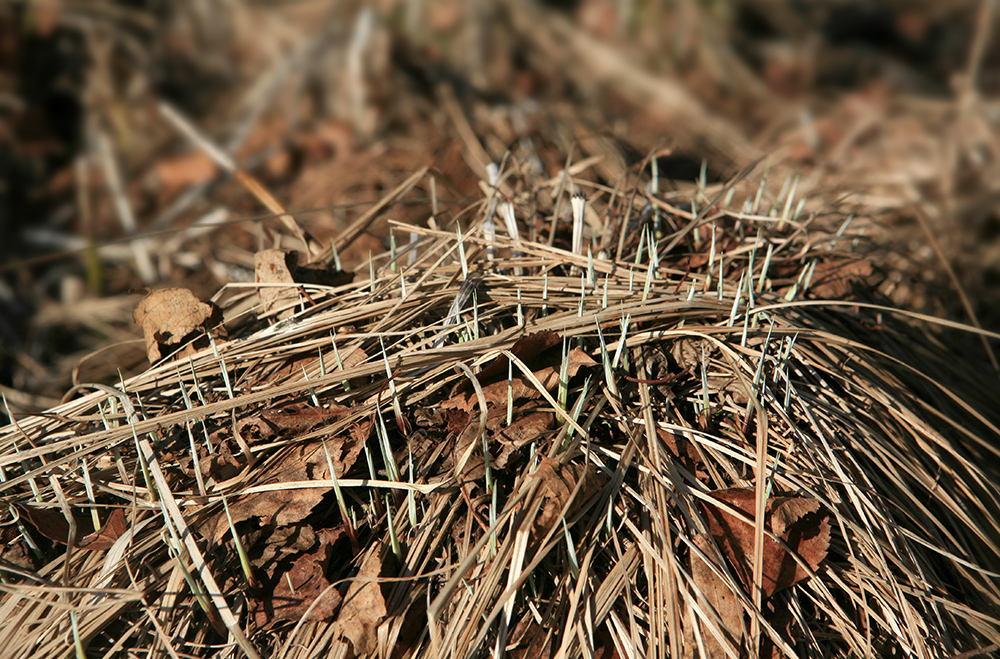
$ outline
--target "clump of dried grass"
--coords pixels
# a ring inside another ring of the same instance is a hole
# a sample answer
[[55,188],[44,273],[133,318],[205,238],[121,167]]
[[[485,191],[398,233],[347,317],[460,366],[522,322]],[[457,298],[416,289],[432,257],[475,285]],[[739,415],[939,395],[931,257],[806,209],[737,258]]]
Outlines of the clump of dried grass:
[[[397,226],[397,250],[371,263],[372,278],[340,287],[310,286],[295,316],[273,325],[252,315],[256,292],[233,285],[219,294],[231,338],[184,359],[168,360],[121,384],[122,395],[104,387],[0,430],[1,492],[11,506],[4,537],[0,642],[10,656],[111,656],[127,649],[179,656],[518,656],[739,656],[773,651],[791,656],[948,656],[992,643],[998,636],[997,429],[986,389],[949,349],[946,332],[972,330],[878,305],[869,262],[845,218],[800,217],[788,186],[776,199],[763,188],[702,187],[691,197],[661,195],[642,176],[613,191],[591,181],[579,167],[549,181],[513,165],[491,182],[474,214],[447,208],[429,227]],[[763,504],[778,495],[814,499],[831,517],[831,546],[822,563],[796,584],[773,594],[762,592]],[[714,491],[733,488],[753,491],[754,554],[743,567],[720,559],[704,513]],[[722,614],[693,572],[701,560],[737,601],[736,614]],[[65,548],[86,535],[92,515],[104,526],[103,544]],[[298,609],[282,620],[278,592]],[[117,532],[107,519],[114,509],[125,514]],[[503,228],[513,210],[517,236]]]

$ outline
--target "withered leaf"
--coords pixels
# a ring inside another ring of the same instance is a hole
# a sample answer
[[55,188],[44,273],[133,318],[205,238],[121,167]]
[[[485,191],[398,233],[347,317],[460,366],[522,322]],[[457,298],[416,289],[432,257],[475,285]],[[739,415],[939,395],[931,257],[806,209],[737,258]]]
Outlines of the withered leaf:
[[[105,550],[110,548],[114,543],[127,529],[124,510],[115,508],[107,517],[100,530],[91,532],[93,525],[90,518],[74,512],[74,516],[77,526],[77,536],[73,547],[88,550]],[[10,503],[11,507],[16,509],[17,513],[43,536],[55,542],[65,545],[69,538],[69,524],[62,512],[55,509],[38,508],[18,503]]]
[[351,408],[331,403],[327,408],[317,407],[303,403],[296,403],[261,411],[261,418],[272,424],[279,430],[285,431],[290,430],[300,433],[307,432],[319,424],[341,419],[351,414]]
[[180,344],[195,330],[208,328],[208,324],[216,314],[216,309],[213,305],[200,302],[190,290],[182,288],[171,288],[153,291],[140,301],[133,313],[134,322],[142,327],[149,361],[153,364],[162,357],[161,346],[171,346]]
[[871,262],[865,259],[842,260],[817,263],[814,267],[810,287],[811,294],[822,299],[851,299],[852,286],[862,285],[867,289],[872,287],[873,271]]
[[[540,393],[532,382],[516,369],[509,383],[505,373],[503,379],[481,387],[488,406],[506,405],[509,396],[515,401],[526,399],[534,399],[540,397]],[[456,393],[442,403],[442,409],[460,409],[470,412],[478,407],[478,398],[475,391],[469,391],[456,387]],[[574,378],[580,368],[594,366],[597,362],[580,349],[574,348],[567,353],[567,378]],[[554,366],[547,366],[533,372],[535,377],[547,392],[553,390],[559,383],[560,369],[558,364]]]
[[542,506],[532,525],[532,539],[539,540],[544,537],[555,524],[559,523],[564,509],[569,502],[581,478],[585,478],[573,502],[576,510],[583,506],[607,481],[605,476],[592,470],[587,472],[585,466],[572,463],[563,465],[556,461],[542,456],[533,477],[542,479],[546,489]]
[[[797,497],[779,497],[768,500],[765,515],[765,525],[797,554],[814,570],[826,556],[830,541],[830,526],[828,513],[815,500]],[[748,590],[752,587],[752,572],[754,544],[754,526],[715,506],[702,504],[700,506],[708,523],[710,532],[729,561],[733,570]],[[778,591],[789,587],[808,576],[808,572],[798,564],[792,555],[773,539],[764,535],[762,587],[764,595],[768,597]],[[733,488],[712,492],[711,496],[743,512],[752,519],[754,515],[754,490],[750,488]]]
[[[691,573],[694,586],[705,598],[718,614],[722,632],[725,637],[725,642],[717,637],[703,621],[699,620],[700,634],[705,653],[703,659],[722,659],[727,657],[726,646],[732,646],[739,649],[744,637],[744,631],[742,609],[738,597],[710,565],[696,553],[691,553]],[[692,625],[690,612],[686,612],[683,618],[685,640],[685,657],[696,657],[698,646]],[[715,556],[712,540],[704,534],[697,534],[692,540],[694,545],[711,559]]]
[[[326,487],[314,487],[303,489],[280,489],[280,483],[287,482],[330,480],[330,474],[326,452],[329,451],[330,460],[338,477],[343,477],[354,464],[364,446],[364,441],[359,441],[352,436],[327,439],[325,451],[322,443],[293,446],[269,463],[265,463],[267,473],[272,474],[265,484],[275,484],[278,489],[243,496],[229,502],[229,510],[234,524],[255,517],[260,519],[262,525],[280,527],[296,523],[304,519],[323,498],[327,491]],[[228,532],[228,521],[225,512],[221,511],[202,525],[201,532],[215,543]]]
[[553,426],[555,417],[553,413],[545,411],[535,411],[524,415],[514,420],[510,426],[498,428],[496,437],[503,446],[500,454],[493,462],[494,466],[501,469],[505,468],[510,455],[517,449],[537,439]]
[[287,567],[283,569],[284,563],[273,565],[268,571],[270,588],[260,599],[250,598],[250,612],[259,628],[268,629],[283,620],[301,620],[308,612],[307,621],[331,621],[342,601],[341,593],[331,585],[326,576],[331,560],[335,556],[334,545],[346,535],[342,527],[334,529],[324,529],[308,534],[312,546],[297,555]]
[[299,288],[295,284],[292,272],[298,257],[281,250],[271,249],[258,252],[254,255],[255,275],[255,282],[259,284],[287,284],[287,286],[259,286],[258,293],[262,308],[262,316],[274,315],[278,320],[283,320],[295,314],[300,298]]
[[[561,339],[557,333],[547,330],[522,336],[511,346],[510,350],[517,358],[530,367],[537,366],[534,362],[538,356],[561,343]],[[506,381],[509,371],[509,360],[506,356],[502,355],[487,363],[477,375],[477,379],[484,385],[500,380]],[[470,388],[469,382],[460,382],[461,390],[466,390]]]
[[99,530],[87,535],[78,542],[77,548],[82,549],[100,551],[110,549],[121,536],[125,534],[128,529],[124,510],[116,507],[108,516]]
[[343,602],[336,626],[340,634],[350,640],[356,656],[369,656],[377,647],[377,628],[386,615],[387,610],[378,579],[382,572],[381,543],[377,543],[369,551],[360,568],[356,579],[352,581]]

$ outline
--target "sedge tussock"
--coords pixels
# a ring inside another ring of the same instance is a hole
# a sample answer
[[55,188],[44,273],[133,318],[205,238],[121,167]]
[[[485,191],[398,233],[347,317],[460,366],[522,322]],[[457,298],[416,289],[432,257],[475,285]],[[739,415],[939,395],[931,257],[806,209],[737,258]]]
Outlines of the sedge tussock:
[[[253,316],[247,291],[234,285],[218,294],[229,336],[185,357],[170,357],[116,388],[83,385],[63,404],[0,430],[0,490],[6,504],[0,590],[0,646],[9,657],[71,656],[77,643],[98,657],[122,647],[177,656],[588,657],[612,651],[621,656],[951,656],[988,645],[1000,635],[1000,507],[997,414],[975,368],[948,347],[955,334],[988,332],[894,308],[880,297],[878,263],[853,234],[856,218],[791,214],[798,180],[788,180],[772,200],[764,180],[700,187],[697,208],[633,175],[612,193],[587,180],[587,167],[576,167],[556,181],[574,196],[560,214],[529,219],[524,210],[553,183],[493,169],[477,216],[435,208],[441,229],[405,225],[407,259],[369,260],[370,279],[334,286],[309,285],[308,300],[279,322]],[[749,204],[743,213],[722,206],[736,187]],[[501,189],[506,236],[492,227]],[[422,171],[401,187],[431,185]]]

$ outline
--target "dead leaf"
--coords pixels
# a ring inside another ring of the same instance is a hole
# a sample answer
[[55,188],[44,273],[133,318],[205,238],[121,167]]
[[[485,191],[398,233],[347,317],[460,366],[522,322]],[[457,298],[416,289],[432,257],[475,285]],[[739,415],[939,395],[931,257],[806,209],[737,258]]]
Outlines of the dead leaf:
[[[830,541],[830,525],[828,515],[817,500],[795,497],[778,497],[768,501],[765,516],[765,525],[793,551],[805,560],[813,571],[827,555]],[[749,592],[752,587],[752,563],[754,547],[754,526],[717,507],[701,503],[701,507],[709,526],[709,531],[730,563],[732,568]],[[764,535],[762,587],[765,596],[769,597],[778,591],[789,587],[807,577],[808,573],[776,540]],[[732,506],[753,518],[755,505],[753,488],[733,488],[712,492],[711,496]]]
[[155,190],[162,204],[188,186],[214,180],[218,174],[218,166],[203,150],[193,150],[182,154],[171,157],[159,158],[153,168],[145,178],[145,185]]
[[660,440],[670,453],[679,461],[681,465],[691,473],[696,474],[696,466],[703,461],[694,443],[679,432],[670,432],[661,428],[657,428],[656,431]]
[[269,545],[271,566],[267,571],[269,588],[261,598],[250,598],[250,611],[259,629],[269,629],[282,620],[300,620],[308,613],[307,621],[331,621],[342,601],[341,593],[331,585],[326,576],[331,560],[335,554],[335,545],[346,536],[345,528],[323,529],[313,533],[310,526],[300,529],[287,529],[296,540],[305,537],[308,543],[306,547],[300,547],[301,542],[292,541],[291,564],[275,560],[277,552],[273,546]]
[[[692,550],[691,557],[691,574],[694,585],[698,592],[702,594],[718,615],[721,631],[728,641],[725,645],[715,634],[702,619],[698,620],[700,634],[705,652],[703,659],[722,659],[727,657],[726,645],[738,648],[742,645],[744,633],[742,607],[736,594],[704,559]],[[685,639],[685,657],[696,657],[697,643],[691,621],[691,612],[685,612],[683,623]],[[697,534],[693,539],[693,544],[711,558],[716,554],[712,541],[706,534]]]
[[[503,378],[481,387],[488,406],[506,406],[509,397],[516,401],[526,399],[535,399],[541,395],[534,383],[516,369],[512,378],[508,382],[507,375],[507,367],[503,366]],[[466,380],[456,387],[452,396],[441,404],[443,409],[462,409],[468,412],[478,408],[478,398],[470,383]],[[538,369],[532,373],[546,391],[552,391],[559,384],[561,353],[552,354],[556,364],[539,367],[532,364],[527,364]],[[573,379],[581,368],[594,366],[598,363],[583,351],[574,347],[567,354],[567,377]],[[491,378],[495,369],[489,369]],[[483,380],[482,373],[476,379]]]
[[356,578],[352,582],[343,601],[340,614],[335,625],[339,633],[350,640],[356,656],[368,656],[377,649],[377,627],[386,615],[387,611],[384,598],[378,580],[382,572],[381,543],[377,543],[369,551],[360,568]]
[[193,332],[199,329],[207,330],[210,324],[219,314],[215,305],[200,302],[190,290],[182,288],[170,288],[153,291],[140,301],[133,313],[134,322],[143,328],[149,362],[154,363],[162,357],[161,346],[174,346],[180,344]]
[[[772,532],[779,537],[806,562],[811,571],[816,571],[829,552],[831,528],[829,516],[818,500],[799,497],[780,497],[773,500],[769,506]],[[787,588],[809,577],[809,572],[784,552],[775,579],[774,592]]]
[[271,249],[258,252],[254,255],[255,273],[255,282],[259,284],[284,284],[288,286],[259,286],[258,293],[262,308],[262,316],[273,316],[280,321],[290,317],[296,313],[296,307],[300,301],[300,293],[292,274],[297,256],[281,250]]
[[261,412],[260,417],[271,424],[279,431],[292,431],[297,434],[304,433],[321,424],[327,424],[333,421],[342,419],[351,414],[351,408],[341,405],[331,403],[328,407],[317,407],[303,403],[295,403],[284,406],[267,409]]
[[499,469],[505,468],[510,456],[519,448],[531,442],[536,440],[552,427],[555,419],[554,413],[545,411],[534,411],[516,418],[510,426],[497,428],[496,433],[496,438],[501,443],[502,447],[500,454],[493,461],[493,466]]
[[812,295],[821,299],[853,299],[852,291],[855,286],[863,286],[866,291],[874,287],[872,263],[864,259],[818,262],[814,268],[809,289]]
[[87,550],[102,551],[110,549],[120,537],[126,533],[128,529],[124,510],[116,507],[108,516],[99,530],[84,537],[77,544],[77,548]]
[[[549,330],[521,336],[510,348],[510,352],[529,367],[534,365],[537,358],[550,349],[562,343],[558,334]],[[506,356],[501,355],[484,365],[476,377],[482,386],[501,380],[506,381],[509,371],[509,360]],[[467,390],[471,388],[471,384],[467,381],[461,381],[459,390]]]
[[575,513],[608,481],[601,473],[587,472],[585,466],[572,463],[563,465],[556,461],[542,456],[533,477],[542,479],[546,490],[543,495],[544,501],[541,508],[532,525],[531,537],[536,540],[542,539],[554,525],[560,523],[561,517],[581,478],[586,478],[573,500]]
[[[326,481],[330,479],[327,451],[338,478],[343,478],[354,464],[368,439],[357,437],[337,437],[326,440],[326,449],[320,444],[298,445],[291,447],[272,462],[264,463],[262,473],[274,474],[263,483],[279,486],[282,482]],[[301,489],[279,489],[242,496],[229,501],[229,509],[234,525],[253,517],[259,519],[262,526],[282,527],[294,524],[304,519],[321,500],[328,490],[325,486]],[[202,525],[200,532],[215,544],[229,532],[229,523],[224,511],[220,511]]]
[[[108,516],[100,530],[87,534],[93,527],[91,519],[81,514],[73,513],[77,526],[77,536],[74,544],[75,548],[87,550],[108,550],[120,536],[127,531],[124,510],[115,508]],[[33,507],[18,503],[10,503],[11,507],[15,509],[22,519],[26,521],[43,536],[64,546],[69,538],[69,524],[64,514],[59,510]]]
[[[22,519],[26,521],[44,537],[61,544],[66,544],[69,536],[69,525],[63,513],[54,509],[39,508],[18,503],[11,503],[10,505]],[[78,516],[77,521],[78,528],[87,521],[83,518]]]

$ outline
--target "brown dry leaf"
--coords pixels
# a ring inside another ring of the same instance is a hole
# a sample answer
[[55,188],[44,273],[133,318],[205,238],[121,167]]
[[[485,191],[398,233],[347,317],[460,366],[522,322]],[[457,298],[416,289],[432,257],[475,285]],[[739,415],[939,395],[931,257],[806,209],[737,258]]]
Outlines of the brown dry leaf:
[[[77,526],[77,535],[74,545],[77,549],[94,550],[105,550],[110,548],[114,543],[127,529],[124,511],[116,508],[106,519],[100,530],[84,535],[88,530],[93,528],[90,518],[74,513]],[[37,508],[18,503],[10,503],[11,507],[16,510],[21,519],[26,521],[43,536],[64,546],[69,538],[69,525],[63,513],[56,509]]]
[[556,649],[552,644],[555,626],[535,624],[531,616],[524,616],[510,634],[511,644],[515,646],[507,654],[513,659],[547,659],[553,655]]
[[[240,437],[249,445],[272,440],[277,435],[301,435],[322,424],[327,425],[350,415],[351,408],[333,403],[320,408],[304,403],[293,403],[287,405],[265,409],[258,414],[249,415],[236,422],[236,430]],[[352,436],[363,437],[362,441],[366,440],[372,427],[372,420],[367,419],[356,422],[351,428]]]
[[[284,562],[280,561],[268,570],[270,588],[261,599],[250,598],[250,613],[259,628],[268,629],[283,620],[300,620],[309,611],[306,621],[331,621],[341,603],[342,597],[339,591],[331,587],[326,575],[331,559],[335,556],[334,545],[347,535],[343,527],[334,529],[322,529],[314,533],[295,533],[295,538],[308,536],[309,546],[301,550],[286,569],[280,569]],[[318,597],[323,598],[313,606]]]
[[[828,514],[816,500],[796,497],[781,497],[768,500],[765,524],[815,570],[826,555],[830,540],[830,527]],[[717,507],[700,503],[701,507],[709,526],[709,530],[730,563],[734,572],[749,591],[752,586],[752,562],[754,547],[754,527]],[[808,574],[779,543],[765,535],[762,586],[766,598],[804,579]],[[742,511],[752,518],[754,514],[754,490],[750,488],[733,488],[712,492],[711,496]]]
[[128,529],[124,510],[120,508],[115,508],[103,523],[100,529],[82,538],[77,544],[78,549],[101,551],[110,549],[114,544]]
[[659,438],[666,447],[673,457],[679,460],[680,464],[692,474],[696,474],[696,465],[701,463],[702,459],[695,444],[679,432],[670,432],[661,428],[657,428],[656,431]]
[[200,328],[207,329],[207,322],[216,314],[214,305],[200,302],[189,289],[182,288],[171,288],[153,291],[140,301],[133,313],[134,322],[143,328],[149,362],[154,363],[161,358],[161,345],[168,346],[180,344],[190,334]]
[[[670,351],[672,357],[682,369],[689,369],[691,373],[700,373],[703,359],[702,353],[704,349],[704,359],[709,360],[719,353],[717,346],[707,339],[688,337],[680,337],[671,344]],[[732,397],[734,403],[740,406],[746,405],[749,399],[746,389],[738,378],[734,376],[721,375],[709,375],[707,379],[710,391],[724,391]]]
[[[483,394],[488,406],[506,406],[509,396],[515,401],[538,398],[540,394],[534,384],[516,369],[509,383],[506,358],[501,358],[505,361],[501,369],[488,368],[483,370],[477,378],[482,382],[495,377],[498,370],[502,372],[502,378],[482,387]],[[462,409],[469,412],[478,407],[478,397],[467,380],[456,386],[453,396],[441,404],[443,409]],[[553,356],[556,365],[541,366],[535,364],[534,376],[542,385],[545,390],[550,391],[558,385],[560,374],[559,362],[562,356],[558,353]],[[574,347],[567,354],[567,378],[573,378],[581,368],[593,366],[598,363],[583,351]],[[489,378],[481,377],[488,371]],[[533,365],[525,361],[528,366]]]
[[[6,565],[23,569],[28,572],[36,568],[33,553],[30,549],[28,543],[16,524],[6,524],[0,527],[0,558]],[[10,577],[14,576],[11,572],[7,572]]]
[[385,602],[378,579],[382,572],[381,543],[377,543],[369,551],[360,568],[356,578],[351,584],[343,601],[340,614],[336,623],[336,627],[341,636],[349,639],[353,647],[355,656],[368,656],[377,649],[377,627],[387,614]]
[[[571,463],[564,465],[543,456],[533,477],[542,479],[546,490],[542,507],[532,525],[532,538],[538,540],[544,537],[553,525],[559,523],[563,510],[569,501],[578,482],[585,473],[585,466]],[[607,479],[602,474],[590,472],[574,499],[575,508],[579,508],[596,492],[604,485]]]
[[[780,497],[772,500],[769,505],[772,532],[779,537],[808,564],[811,570],[815,571],[828,554],[830,544],[831,528],[829,516],[818,500],[798,497]],[[809,576],[808,572],[785,552],[775,578],[775,592],[790,587]]]
[[[561,343],[561,339],[555,332],[546,330],[520,337],[511,347],[509,351],[528,366],[533,366],[537,358],[545,352]],[[484,365],[476,377],[483,386],[499,380],[506,381],[509,371],[509,359],[502,355]],[[456,391],[465,391],[472,388],[468,381],[462,380]]]
[[868,290],[874,287],[872,265],[870,261],[862,259],[817,263],[814,269],[809,291],[815,296],[822,299],[849,299],[854,298],[851,294],[854,287],[858,286]]
[[327,423],[344,418],[351,414],[351,408],[333,403],[324,408],[312,406],[305,403],[294,403],[280,407],[271,408],[261,412],[260,417],[274,426],[279,431],[293,431],[297,433],[304,433],[322,423]]
[[159,199],[163,202],[171,198],[183,189],[191,185],[213,180],[218,174],[218,167],[212,158],[201,150],[193,150],[176,156],[160,158],[145,179],[146,185],[156,190]]
[[[789,603],[780,598],[773,598],[765,606],[765,616],[768,622],[781,638],[793,645],[796,628],[796,617],[792,612]],[[788,655],[776,644],[770,635],[763,635],[759,656],[763,659],[767,658],[772,659],[782,659]]]
[[[594,366],[598,363],[583,351],[577,348],[573,348],[567,354],[567,360],[568,364],[567,373],[567,378],[573,378],[580,368]],[[547,390],[553,390],[559,383],[560,372],[559,365],[547,368],[535,372],[536,377]]]
[[[742,608],[738,598],[732,590],[700,556],[692,552],[691,576],[695,587],[705,598],[718,614],[722,633],[728,637],[728,644],[738,648],[742,643],[744,635]],[[727,656],[724,645],[701,619],[699,622],[699,629],[705,652],[703,659],[722,659]],[[685,639],[685,650],[684,657],[696,658],[698,646],[692,625],[690,611],[682,617]],[[713,557],[715,553],[712,540],[706,534],[696,534],[692,543],[709,557]]]
[[290,254],[281,250],[271,249],[258,252],[254,255],[255,273],[255,282],[259,284],[288,284],[288,286],[262,286],[257,290],[262,306],[262,316],[268,316],[274,314],[278,320],[283,320],[295,314],[300,298],[299,290],[295,283],[292,273],[293,264],[289,264]]
[[[493,464],[496,468],[503,469],[512,453],[521,447],[537,439],[552,427],[555,419],[554,413],[545,411],[534,411],[515,419],[510,426],[497,428],[496,437],[503,446],[500,455],[493,460]],[[506,415],[502,413],[501,417],[505,420]]]
[[[60,511],[53,509],[38,508],[18,503],[10,503],[11,507],[21,519],[26,521],[43,536],[61,544],[66,544],[69,536],[69,525],[64,515]],[[78,528],[81,523],[86,524],[84,518],[77,518]]]
[[[322,444],[314,444],[293,446],[275,463],[266,463],[267,473],[272,474],[265,483],[279,486],[283,482],[318,481],[330,479],[326,451],[328,452],[338,478],[342,478],[354,464],[363,448],[367,437],[360,441],[352,435],[350,438],[340,437],[327,439],[325,451]],[[302,489],[279,489],[247,495],[229,502],[229,510],[234,524],[254,517],[259,518],[262,526],[284,527],[303,520],[323,498],[328,489],[324,487]],[[225,512],[221,511],[202,525],[201,532],[214,543],[220,540],[230,529]]]

